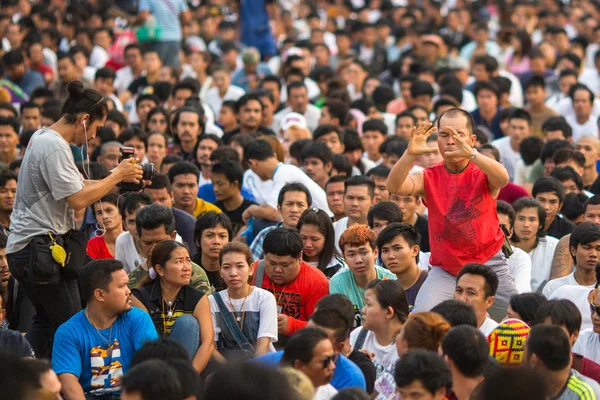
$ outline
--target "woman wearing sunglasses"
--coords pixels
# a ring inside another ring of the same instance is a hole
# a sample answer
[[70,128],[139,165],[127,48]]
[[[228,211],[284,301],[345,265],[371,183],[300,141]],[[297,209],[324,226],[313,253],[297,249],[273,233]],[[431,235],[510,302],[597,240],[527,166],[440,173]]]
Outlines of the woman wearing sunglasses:
[[248,246],[240,242],[230,242],[221,249],[219,256],[219,272],[226,285],[227,289],[211,294],[209,298],[215,335],[216,348],[213,355],[214,359],[222,362],[226,360],[251,358],[275,351],[272,343],[277,341],[278,337],[276,301],[274,295],[267,291],[253,286],[249,284],[252,278],[252,255]]
[[297,224],[297,229],[304,243],[303,252],[303,260],[316,267],[330,279],[338,270],[346,266],[345,262],[339,255],[335,247],[335,232],[330,217],[322,210],[315,208],[311,208],[304,211]]

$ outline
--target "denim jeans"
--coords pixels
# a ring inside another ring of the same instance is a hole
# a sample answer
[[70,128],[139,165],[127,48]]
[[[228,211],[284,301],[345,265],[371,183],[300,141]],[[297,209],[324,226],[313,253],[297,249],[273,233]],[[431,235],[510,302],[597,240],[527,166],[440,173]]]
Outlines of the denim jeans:
[[191,359],[193,359],[200,346],[200,327],[196,318],[190,315],[182,315],[174,322],[172,330],[171,329],[170,339],[183,345],[186,349]]
[[12,275],[23,287],[27,296],[33,305],[36,311],[31,328],[26,337],[38,358],[51,358],[52,346],[54,335],[59,326],[81,310],[81,303],[77,281],[61,278],[57,285],[35,285],[29,275],[31,254],[30,244],[23,249],[15,253],[8,255],[9,268]]
[[[415,312],[427,311],[431,310],[434,306],[448,299],[452,299],[456,284],[456,277],[447,272],[440,267],[433,266],[430,271],[417,296],[414,309]],[[514,280],[509,271],[504,254],[500,251],[484,264],[492,268],[498,276],[499,284],[494,303],[488,310],[491,318],[497,321],[501,321],[506,314],[507,309],[511,296],[518,293],[516,289]]]

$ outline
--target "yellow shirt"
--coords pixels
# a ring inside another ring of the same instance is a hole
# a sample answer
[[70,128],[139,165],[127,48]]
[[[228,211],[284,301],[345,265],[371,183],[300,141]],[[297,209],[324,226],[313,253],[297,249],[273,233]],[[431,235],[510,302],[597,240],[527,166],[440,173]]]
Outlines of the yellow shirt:
[[218,213],[222,213],[222,210],[216,206],[197,197],[196,202],[196,206],[194,210],[193,217],[197,218],[205,213],[210,211],[214,211]]

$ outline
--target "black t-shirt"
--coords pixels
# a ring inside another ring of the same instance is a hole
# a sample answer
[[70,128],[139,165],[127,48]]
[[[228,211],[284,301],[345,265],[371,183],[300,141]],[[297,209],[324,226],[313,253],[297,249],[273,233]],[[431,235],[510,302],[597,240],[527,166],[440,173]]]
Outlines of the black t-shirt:
[[9,295],[6,304],[6,319],[8,320],[10,329],[24,333],[29,331],[32,325],[33,319],[36,312],[34,306],[26,295],[24,288],[12,277],[10,277],[8,283],[8,291]]
[[417,219],[414,226],[416,231],[420,234],[421,238],[421,242],[420,249],[423,252],[430,252],[430,247],[428,231],[428,218],[417,214]]
[[584,187],[585,190],[587,190],[595,195],[600,194],[600,174],[597,179],[589,186],[589,188]]
[[150,86],[146,78],[146,75],[141,77],[134,80],[133,81],[128,88],[128,91],[135,95],[142,93],[145,88],[149,86]]
[[220,275],[219,271],[210,271],[206,269],[203,265],[201,261],[202,255],[201,251],[199,250],[195,258],[193,258],[193,262],[199,265],[205,272],[209,281],[210,285],[217,291],[221,291],[222,290],[227,289],[227,285]]
[[363,374],[365,378],[366,382],[366,389],[367,393],[371,394],[374,389],[374,385],[376,378],[376,369],[374,365],[369,356],[357,350],[353,349],[353,351],[349,354],[348,359],[357,365]]
[[412,312],[415,302],[418,293],[422,285],[427,277],[427,271],[422,270],[420,275],[414,285],[405,291],[407,298],[409,306],[409,310]]
[[[277,136],[275,135],[277,134],[267,127],[259,126],[256,133],[254,133],[250,134],[254,137],[265,135],[272,135]],[[225,133],[222,138],[225,144],[229,144],[230,139],[235,135],[241,132],[240,131],[239,125],[238,128],[237,128],[231,131]]]
[[1,350],[20,358],[29,357],[34,357],[34,353],[32,348],[30,344],[20,332],[8,329],[0,329],[0,350]]
[[233,210],[227,210],[224,205],[222,201],[217,201],[214,205],[218,207],[228,216],[232,223],[234,237],[239,232],[240,228],[244,226],[245,224],[242,218],[242,215],[245,210],[252,205],[254,205],[257,203],[244,198],[243,202],[237,209]]
[[571,233],[575,229],[575,224],[569,221],[558,215],[557,215],[547,231],[547,235],[560,239],[564,236]]

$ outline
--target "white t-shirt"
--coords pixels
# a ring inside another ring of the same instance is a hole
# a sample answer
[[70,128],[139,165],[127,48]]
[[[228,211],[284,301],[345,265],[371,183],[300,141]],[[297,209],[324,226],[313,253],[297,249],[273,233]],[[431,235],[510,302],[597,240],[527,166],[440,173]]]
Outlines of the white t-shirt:
[[484,322],[478,329],[484,334],[486,338],[497,328],[499,324],[488,316]]
[[574,276],[574,271],[572,273],[564,277],[554,279],[548,282],[543,289],[542,293],[545,297],[549,298],[551,294],[559,288],[565,285],[580,286],[590,289],[594,289],[595,284],[589,285],[580,285],[576,280]]
[[575,116],[568,116],[564,119],[568,122],[572,129],[572,138],[574,143],[578,141],[582,137],[586,135],[591,135],[598,136],[598,129],[596,125],[597,119],[592,116],[583,124],[579,124]]
[[580,312],[582,317],[581,330],[587,329],[591,329],[593,326],[591,318],[591,315],[588,298],[590,293],[593,289],[584,286],[576,285],[565,285],[556,289],[548,298],[549,300],[560,299],[566,299],[571,301],[576,305]]
[[[124,269],[129,273],[147,260],[138,253],[133,238],[129,232],[125,231],[118,236],[115,243],[115,259],[121,261],[124,265]],[[182,238],[177,234],[174,240],[180,243],[183,243]]]
[[272,180],[273,182],[273,187],[268,196],[267,204],[277,210],[277,204],[279,193],[285,184],[295,182],[299,182],[305,185],[309,191],[312,197],[312,207],[316,207],[328,213],[329,216],[333,216],[328,206],[326,195],[324,190],[298,167],[292,165],[288,165],[283,163],[279,163],[276,169]]
[[511,140],[509,136],[508,136],[492,141],[491,144],[499,150],[501,158],[501,162],[507,170],[511,181],[514,181],[516,166],[517,162],[522,159],[519,151],[515,151],[512,147],[510,141]]
[[213,111],[215,116],[218,116],[223,102],[229,100],[236,101],[245,94],[245,90],[241,88],[234,85],[230,85],[222,99],[219,94],[219,90],[217,87],[213,87],[208,90],[204,98],[204,102],[211,107]]
[[513,253],[507,262],[511,276],[514,278],[516,289],[518,293],[525,293],[531,291],[531,259],[528,254],[519,248],[512,246]]
[[577,354],[581,355],[597,363],[600,363],[600,336],[591,329],[586,329],[581,331],[578,339],[575,343],[573,347],[573,352]]
[[110,58],[108,53],[105,49],[101,47],[96,45],[94,46],[90,55],[89,61],[89,65],[93,66],[95,68],[99,69],[103,68]]
[[260,177],[250,169],[249,169],[244,172],[243,179],[243,187],[248,188],[254,196],[255,201],[258,205],[267,204],[268,197],[271,193],[273,188],[273,180],[268,180],[264,181],[260,179]]
[[[399,357],[397,353],[396,347],[394,342],[384,346],[378,343],[373,332],[369,331],[365,339],[362,349],[366,350],[375,355],[372,361],[376,368],[377,374],[378,379],[384,371],[392,370],[392,369]],[[363,327],[358,327],[351,332],[350,337],[350,342],[351,346],[355,347],[358,336]]]
[[331,384],[325,384],[327,385],[319,386],[316,390],[314,400],[329,400],[333,398],[338,392]]
[[551,268],[555,250],[559,240],[551,236],[547,236],[540,239],[537,247],[528,253],[532,261],[531,280],[531,290],[536,291],[541,287],[544,282],[549,280],[551,273]]
[[[255,335],[256,339],[267,337],[271,339],[271,343],[268,350],[273,353],[275,350],[272,344],[278,340],[277,314],[277,307],[275,298],[273,294],[261,288],[254,287],[244,304],[244,299],[230,299],[226,289],[219,292],[220,295],[229,311],[241,310],[245,310],[243,326],[248,328],[250,332],[249,336]],[[214,331],[214,339],[217,343],[221,330],[220,321],[221,321],[219,308],[214,298],[214,295],[210,295],[209,299]],[[235,310],[231,309],[230,302],[233,307]],[[254,337],[248,339],[253,340]]]
[[339,220],[333,223],[334,230],[335,236],[335,246],[338,251],[341,255],[341,250],[339,246],[339,240],[344,231],[348,228],[348,217],[344,217]]

